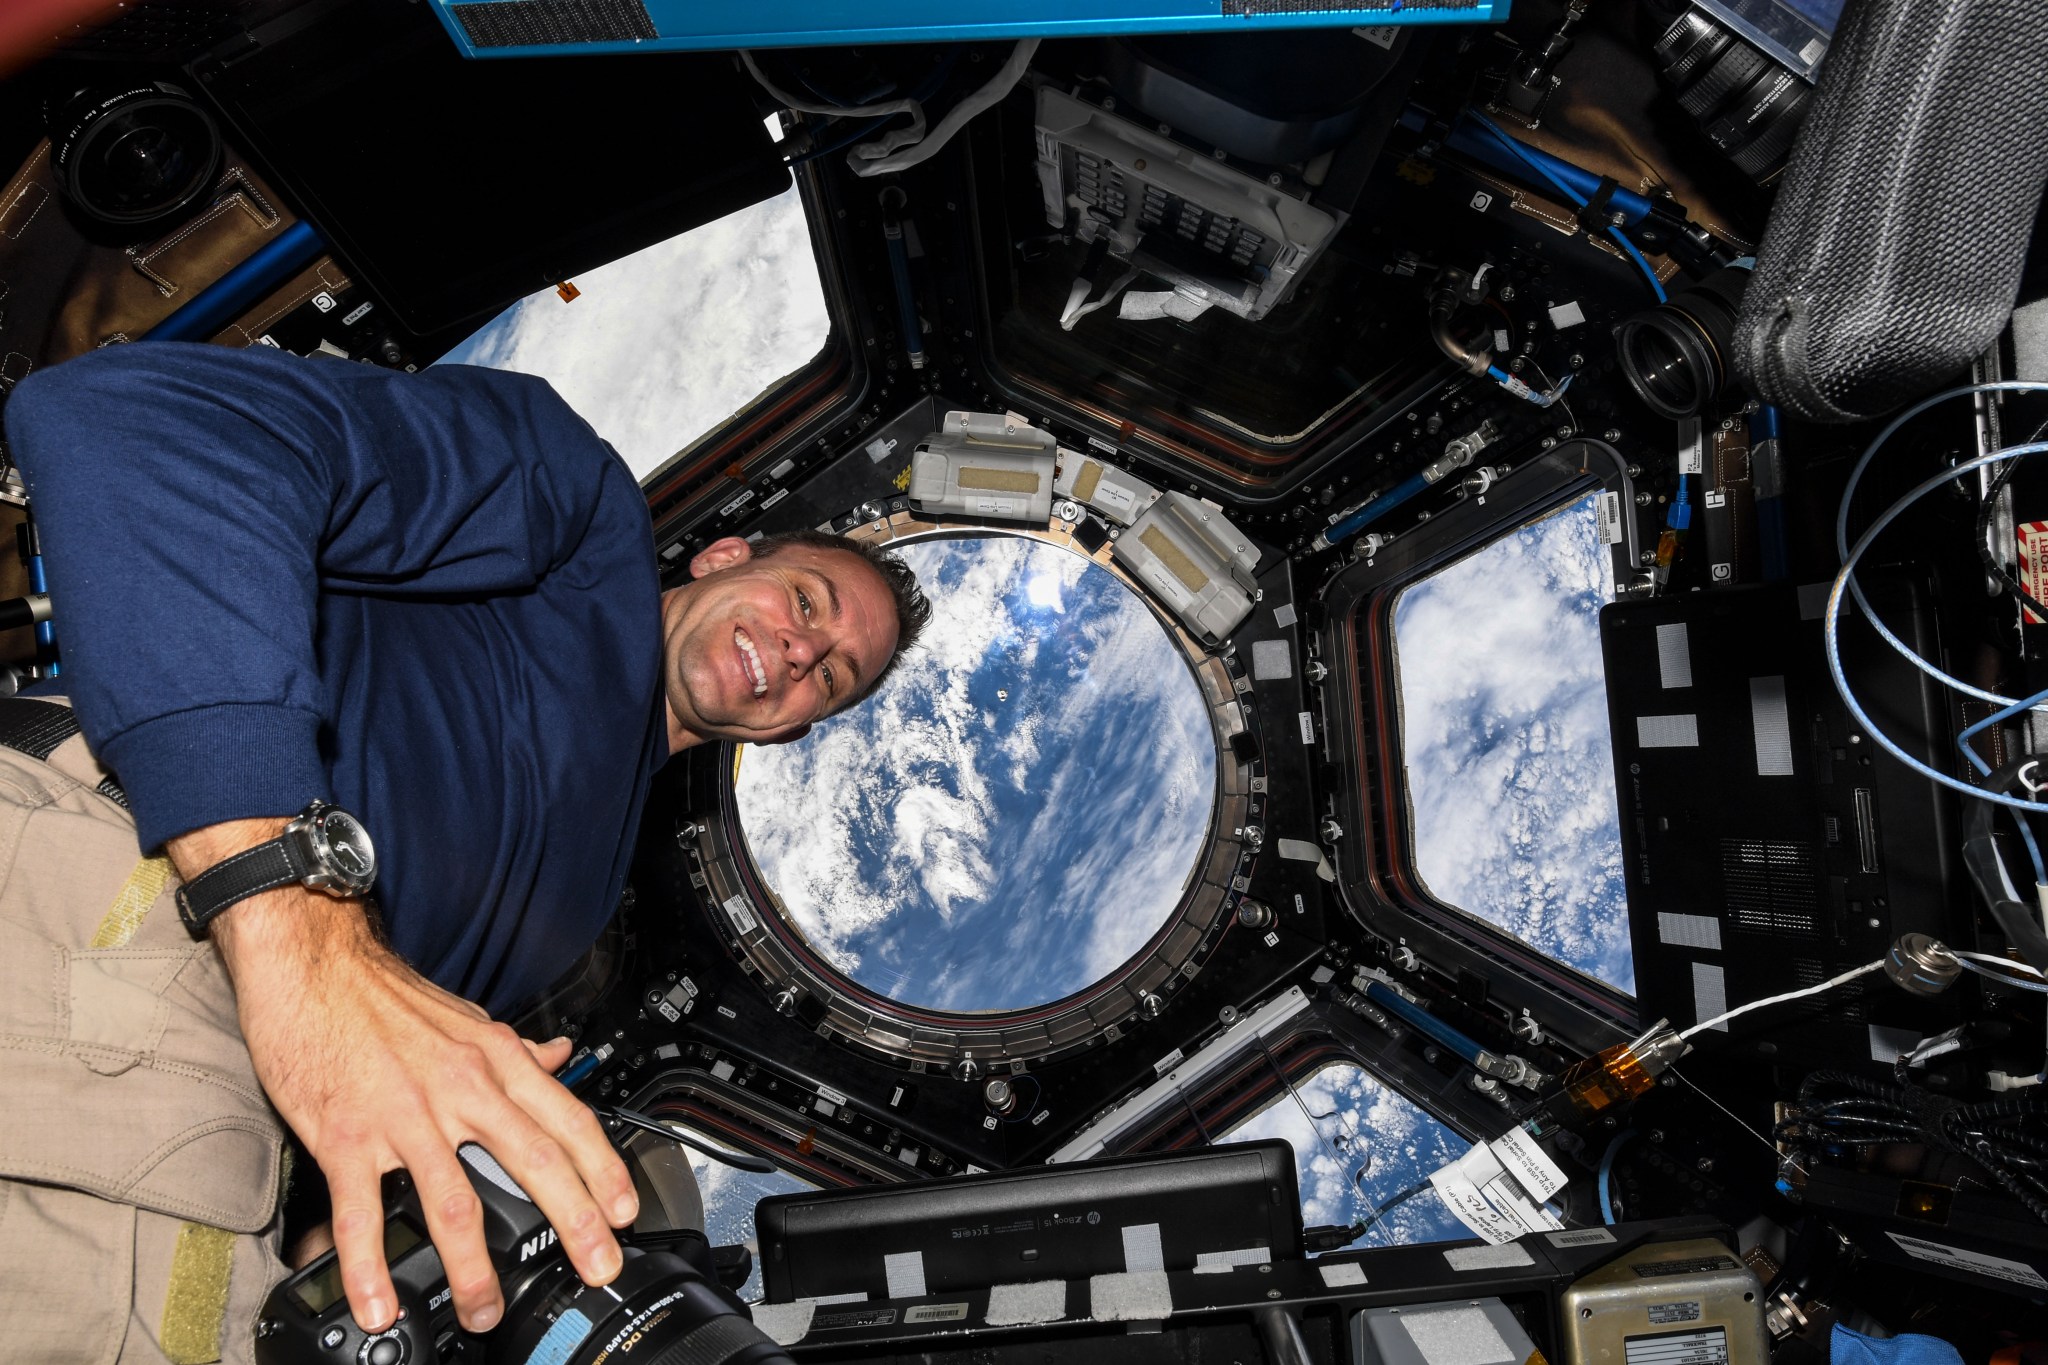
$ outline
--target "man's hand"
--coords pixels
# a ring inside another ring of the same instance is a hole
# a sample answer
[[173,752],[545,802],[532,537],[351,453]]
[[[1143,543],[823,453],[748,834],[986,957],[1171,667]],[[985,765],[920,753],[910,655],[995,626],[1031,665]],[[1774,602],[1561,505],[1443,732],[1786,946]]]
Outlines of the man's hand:
[[[503,1299],[482,1238],[481,1205],[454,1149],[466,1140],[482,1144],[534,1199],[556,1230],[576,1270],[590,1285],[609,1283],[623,1264],[611,1227],[627,1227],[638,1213],[632,1181],[593,1114],[548,1074],[568,1060],[570,1043],[528,1044],[476,1006],[430,984],[374,939],[361,905],[289,886],[240,902],[212,921],[211,934],[235,982],[241,1028],[259,1077],[276,1108],[314,1157],[329,1183],[342,1280],[354,1317],[366,1332],[382,1331],[394,1322],[398,1305],[383,1255],[382,1173],[403,1167],[414,1181],[464,1328],[484,1332],[501,1320]],[[171,841],[165,851],[186,878],[280,833],[284,820],[250,820],[218,824]]]

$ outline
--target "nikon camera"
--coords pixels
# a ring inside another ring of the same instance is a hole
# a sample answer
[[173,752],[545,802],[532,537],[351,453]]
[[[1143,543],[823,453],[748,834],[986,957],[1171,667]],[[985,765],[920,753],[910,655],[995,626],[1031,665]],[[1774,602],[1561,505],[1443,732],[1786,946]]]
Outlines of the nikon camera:
[[708,1245],[695,1228],[625,1239],[623,1269],[610,1285],[594,1290],[580,1280],[542,1212],[488,1152],[472,1142],[457,1149],[482,1204],[484,1236],[501,1283],[506,1309],[500,1324],[487,1334],[471,1335],[458,1328],[441,1259],[428,1238],[415,1187],[399,1175],[387,1200],[385,1253],[400,1306],[397,1322],[383,1333],[365,1334],[350,1315],[337,1258],[331,1251],[274,1287],[266,1301],[256,1343],[257,1365],[515,1365],[535,1359],[569,1365],[673,1365],[682,1361],[716,1361],[724,1365],[791,1365],[790,1358],[753,1324],[739,1300],[719,1285]]

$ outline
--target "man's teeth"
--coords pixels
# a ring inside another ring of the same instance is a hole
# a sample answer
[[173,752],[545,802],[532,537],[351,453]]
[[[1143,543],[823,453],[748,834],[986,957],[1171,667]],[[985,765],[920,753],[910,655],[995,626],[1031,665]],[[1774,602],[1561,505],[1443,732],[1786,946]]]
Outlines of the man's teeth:
[[736,628],[734,639],[741,652],[745,668],[752,683],[753,695],[760,696],[767,691],[767,680],[765,670],[755,646],[745,632]]

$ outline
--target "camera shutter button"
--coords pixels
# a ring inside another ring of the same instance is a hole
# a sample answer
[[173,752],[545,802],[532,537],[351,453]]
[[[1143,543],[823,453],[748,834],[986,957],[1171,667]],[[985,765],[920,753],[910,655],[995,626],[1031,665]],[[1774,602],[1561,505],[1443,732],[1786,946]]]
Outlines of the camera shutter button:
[[359,1359],[366,1365],[406,1365],[408,1354],[405,1339],[395,1333],[377,1337],[366,1342]]

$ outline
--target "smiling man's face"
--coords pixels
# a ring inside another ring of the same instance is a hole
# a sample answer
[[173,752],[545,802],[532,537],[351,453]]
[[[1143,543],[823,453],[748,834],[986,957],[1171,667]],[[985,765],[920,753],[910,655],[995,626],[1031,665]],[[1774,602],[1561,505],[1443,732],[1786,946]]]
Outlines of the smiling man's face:
[[853,552],[794,544],[757,558],[746,541],[730,536],[710,545],[691,560],[692,582],[664,594],[664,666],[671,752],[715,737],[750,743],[779,743],[801,737],[811,723],[848,706],[865,694],[897,648],[895,604],[880,574]]

